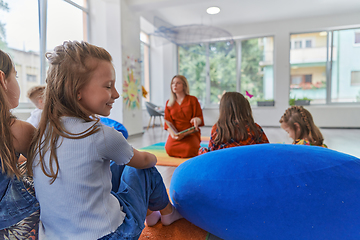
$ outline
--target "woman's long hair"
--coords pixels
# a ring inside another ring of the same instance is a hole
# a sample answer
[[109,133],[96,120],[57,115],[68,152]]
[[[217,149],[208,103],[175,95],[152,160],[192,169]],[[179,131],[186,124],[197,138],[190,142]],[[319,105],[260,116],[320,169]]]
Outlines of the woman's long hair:
[[[57,142],[60,136],[65,138],[78,139],[86,137],[98,131],[97,123],[100,119],[89,112],[79,104],[77,97],[79,90],[83,88],[88,82],[97,66],[98,60],[112,61],[111,55],[104,49],[85,42],[69,41],[65,41],[62,45],[55,47],[54,51],[45,53],[50,65],[47,74],[46,81],[47,85],[45,93],[45,103],[42,115],[37,132],[31,146],[31,150],[29,158],[28,171],[32,176],[32,167],[35,155],[38,155],[40,165],[45,175],[51,178],[51,183],[53,183],[57,177],[59,169],[59,165],[56,153]],[[61,116],[78,117],[88,122],[96,120],[92,127],[79,134],[74,134],[67,131],[61,123]],[[48,161],[44,158],[46,151],[50,151],[50,158]]]
[[185,95],[189,95],[189,85],[187,80],[185,76],[181,75],[175,75],[172,79],[170,85],[170,86],[171,91],[170,98],[167,105],[170,107],[174,104],[177,98],[175,93],[172,90],[172,84],[174,79],[177,78],[181,79],[183,83],[183,88]]
[[252,110],[248,101],[241,93],[237,92],[226,92],[222,97],[220,103],[219,109],[220,111],[218,120],[216,124],[218,133],[214,140],[215,144],[225,143],[232,139],[239,142],[248,138],[248,134],[247,127],[249,127],[250,131],[255,135],[256,139],[260,139],[262,135],[261,131],[259,129],[255,123],[252,114]]
[[[301,106],[292,106],[286,110],[284,114],[280,119],[279,123],[286,123],[295,133],[295,137],[294,142],[297,139],[302,139],[306,138],[309,140],[310,144],[318,146],[322,146],[324,139],[318,127],[314,123],[311,113],[307,110]],[[299,123],[300,128],[298,132],[296,126],[295,128],[295,123]]]
[[[1,171],[4,175],[5,172],[8,176],[14,175],[18,177],[20,176],[20,172],[17,167],[17,160],[13,143],[14,137],[11,131],[10,126],[14,123],[15,117],[11,114],[9,106],[9,102],[4,88],[0,86],[0,151],[1,167]],[[0,50],[0,69],[4,74],[6,80],[10,74],[14,67],[11,59],[8,54]]]

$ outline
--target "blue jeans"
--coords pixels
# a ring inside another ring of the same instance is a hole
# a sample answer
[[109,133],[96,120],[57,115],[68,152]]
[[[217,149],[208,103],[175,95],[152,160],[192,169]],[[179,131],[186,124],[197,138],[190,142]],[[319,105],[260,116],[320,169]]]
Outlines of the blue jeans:
[[112,162],[111,164],[112,178],[112,192],[119,201],[126,215],[124,221],[117,229],[114,233],[111,233],[99,239],[102,240],[112,240],[119,239],[134,240],[139,238],[144,227],[144,222],[146,217],[147,209],[154,211],[160,210],[166,207],[169,201],[165,186],[161,176],[155,167],[147,169],[137,169],[129,166],[117,165]]

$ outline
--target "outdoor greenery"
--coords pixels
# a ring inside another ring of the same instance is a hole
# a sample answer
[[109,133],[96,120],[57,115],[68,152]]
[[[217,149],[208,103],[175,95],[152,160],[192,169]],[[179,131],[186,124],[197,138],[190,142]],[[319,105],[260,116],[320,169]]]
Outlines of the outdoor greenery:
[[[6,39],[6,35],[5,24],[1,22],[0,23],[0,49],[5,49],[7,48]],[[3,0],[0,0],[0,15],[1,13],[1,12],[6,11],[8,12],[9,10],[8,4]]]
[[[214,104],[219,104],[222,94],[227,91],[236,91],[237,80],[236,79],[236,52],[235,45],[231,46],[231,42],[224,41],[207,44],[186,45],[185,47],[179,47],[179,73],[187,77],[190,87],[190,94],[196,96],[202,104],[206,103],[206,96],[206,92],[210,90],[210,99],[207,103]],[[252,104],[256,104],[256,99],[263,98],[263,77],[260,71],[259,63],[262,59],[263,50],[259,45],[259,39],[251,39],[242,42],[241,85],[241,92],[245,95],[246,90],[255,97],[249,100]],[[206,86],[206,76],[208,73],[210,77],[210,86]],[[206,69],[207,56],[209,59],[209,69]]]
[[203,105],[205,103],[206,89],[206,46],[203,44],[198,44],[196,45],[189,45],[187,49],[179,47],[179,73],[185,76],[188,80],[190,87],[190,94],[196,96]]
[[289,104],[290,106],[294,106],[295,105],[295,101],[299,101],[304,100],[304,101],[308,100],[311,101],[312,99],[305,97],[301,98],[290,98],[289,100]]
[[260,70],[259,62],[262,60],[263,53],[263,49],[259,43],[260,38],[250,39],[251,40],[242,41],[241,46],[242,53],[241,56],[241,92],[244,94],[247,90],[253,97],[247,100],[252,104],[256,104],[257,100],[263,99],[264,95],[263,90],[263,77],[259,70]]

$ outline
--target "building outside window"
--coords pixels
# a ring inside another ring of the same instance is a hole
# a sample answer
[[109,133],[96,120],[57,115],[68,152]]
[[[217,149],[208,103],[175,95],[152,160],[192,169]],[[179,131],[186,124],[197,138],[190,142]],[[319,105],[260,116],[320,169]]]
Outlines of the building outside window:
[[[28,107],[32,105],[23,104],[31,102],[27,99],[27,90],[36,85],[45,84],[45,75],[47,63],[44,54],[47,51],[51,51],[56,46],[61,44],[66,40],[88,41],[87,22],[88,22],[87,15],[88,10],[86,6],[87,0],[76,0],[72,1],[68,0],[4,0],[0,2],[0,49],[10,54],[18,73],[18,79],[21,91],[20,100],[20,106]],[[48,6],[42,11],[40,6]],[[46,25],[48,28],[41,28]]]
[[360,71],[360,49],[359,45],[354,45],[354,35],[359,32],[360,29],[347,29],[345,30],[340,30],[332,31],[333,36],[332,39],[332,44],[331,80],[331,96],[330,98],[332,103],[356,102],[360,103],[360,85],[354,84],[358,81],[357,74],[352,72]]
[[351,86],[360,86],[360,71],[352,71],[351,74]]
[[360,46],[360,31],[355,31],[354,34],[354,38],[355,38],[354,42],[355,44],[359,44]]
[[304,42],[305,48],[296,48],[290,50],[290,64],[291,68],[290,73],[290,98],[300,99],[305,98],[312,99],[311,103],[326,103],[326,76],[327,54],[327,32],[313,32],[315,33],[294,34],[290,35],[290,42]]
[[360,37],[358,35],[360,29],[347,29],[343,30],[338,30],[296,34],[290,34],[290,42],[305,41],[307,47],[307,39],[311,38],[311,48],[305,48],[299,49],[295,48],[290,50],[290,63],[291,67],[290,76],[290,98],[300,99],[305,98],[311,99],[311,104],[322,104],[341,103],[360,102],[360,88],[358,71],[360,71],[360,47],[356,44]]

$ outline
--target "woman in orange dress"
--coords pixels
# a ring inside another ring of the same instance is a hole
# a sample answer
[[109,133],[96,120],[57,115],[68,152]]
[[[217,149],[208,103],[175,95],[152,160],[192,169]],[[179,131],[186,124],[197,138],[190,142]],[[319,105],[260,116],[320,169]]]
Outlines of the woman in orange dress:
[[171,95],[169,100],[167,101],[165,109],[165,120],[169,121],[180,132],[193,126],[199,131],[186,136],[180,135],[178,136],[169,131],[166,123],[165,126],[165,130],[168,130],[169,134],[165,147],[166,151],[169,156],[176,157],[185,158],[197,156],[201,140],[201,135],[199,127],[204,125],[202,110],[196,97],[189,95],[189,85],[187,79],[181,75],[175,75],[171,82]]

